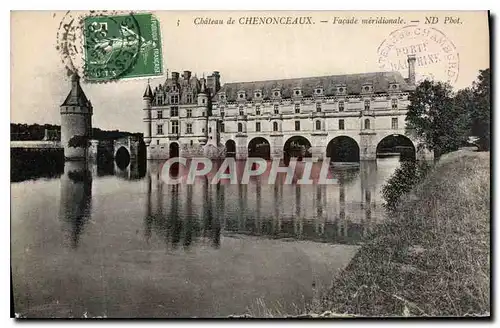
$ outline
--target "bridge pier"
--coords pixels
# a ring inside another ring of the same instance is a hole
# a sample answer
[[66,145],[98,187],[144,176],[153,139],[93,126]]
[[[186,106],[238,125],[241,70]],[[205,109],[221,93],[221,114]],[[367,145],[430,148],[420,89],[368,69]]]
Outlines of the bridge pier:
[[376,148],[377,150],[376,133],[374,132],[361,132],[360,135],[360,160],[376,160]]
[[270,143],[270,155],[271,159],[282,159],[284,155],[283,148],[283,137],[280,135],[271,135],[268,139]]
[[317,160],[321,160],[325,158],[326,156],[326,147],[320,146],[312,146],[311,149],[311,155],[312,159]]
[[236,159],[239,160],[243,160],[247,158],[248,156],[247,138],[246,134],[244,135],[237,135],[236,138]]

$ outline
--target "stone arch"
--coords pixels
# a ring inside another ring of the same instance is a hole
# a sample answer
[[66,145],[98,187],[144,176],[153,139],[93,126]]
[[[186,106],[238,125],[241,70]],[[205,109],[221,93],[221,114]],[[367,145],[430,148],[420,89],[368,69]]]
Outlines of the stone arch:
[[270,143],[266,138],[262,137],[255,137],[250,140],[248,144],[248,157],[259,157],[265,159],[270,159],[271,157],[271,147]]
[[226,141],[225,145],[226,153],[226,157],[236,157],[236,144],[234,140],[230,139]]
[[120,146],[117,150],[115,154],[115,161],[117,165],[120,169],[124,169],[125,168],[129,165],[131,157],[130,154],[129,150],[124,146]]
[[326,152],[326,156],[333,162],[360,162],[360,148],[356,140],[348,136],[339,136],[334,138],[328,143]]
[[169,145],[169,158],[172,158],[179,157],[180,148],[178,143],[176,142],[171,142]]
[[394,155],[399,154],[401,160],[416,160],[416,148],[414,142],[408,137],[404,135],[400,134],[392,134],[384,137],[377,143],[376,152],[377,157],[382,157]]
[[295,157],[299,160],[305,157],[312,157],[312,145],[310,141],[306,137],[297,135],[289,138],[287,140],[284,144],[283,149],[285,161],[288,161],[290,158]]

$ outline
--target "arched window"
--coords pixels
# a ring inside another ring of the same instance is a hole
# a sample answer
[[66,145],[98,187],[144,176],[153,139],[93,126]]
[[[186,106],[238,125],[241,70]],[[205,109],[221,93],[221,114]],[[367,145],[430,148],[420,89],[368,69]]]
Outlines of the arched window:
[[273,131],[278,131],[278,123],[277,122],[273,122]]
[[316,124],[316,130],[321,130],[321,121],[317,120],[315,124]]
[[369,119],[365,119],[364,124],[364,128],[366,129],[370,129],[370,121]]
[[238,123],[238,132],[242,132],[243,128],[242,123]]

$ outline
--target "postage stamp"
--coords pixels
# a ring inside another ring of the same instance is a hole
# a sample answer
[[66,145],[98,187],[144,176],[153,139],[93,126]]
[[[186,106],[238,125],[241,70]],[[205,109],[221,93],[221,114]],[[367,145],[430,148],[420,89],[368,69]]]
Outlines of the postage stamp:
[[149,13],[131,13],[112,11],[105,11],[101,12],[93,11],[83,13],[67,11],[59,23],[56,47],[67,70],[69,75],[76,73],[88,82],[107,82],[125,78],[155,76],[162,75],[163,71],[162,48],[161,36],[159,23],[156,17]]
[[381,43],[377,50],[378,60],[378,64],[381,70],[388,71],[406,71],[408,68],[407,57],[411,54],[415,54],[417,70],[419,73],[419,79],[437,79],[446,81],[452,84],[457,81],[459,74],[459,69],[460,63],[459,54],[453,42],[441,31],[433,27],[423,27],[416,25],[409,25],[394,31],[385,39]]
[[84,75],[87,80],[93,81],[118,79],[134,77],[161,75],[163,71],[162,58],[161,39],[157,20],[152,14],[128,14],[130,15],[96,16],[85,17],[83,30],[84,40]]

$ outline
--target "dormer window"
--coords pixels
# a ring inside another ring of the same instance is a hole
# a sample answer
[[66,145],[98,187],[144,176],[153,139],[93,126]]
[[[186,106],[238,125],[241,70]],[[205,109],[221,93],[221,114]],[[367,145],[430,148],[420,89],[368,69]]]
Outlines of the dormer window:
[[322,110],[322,104],[321,102],[317,102],[316,105],[316,112],[321,112]]
[[344,86],[338,86],[336,90],[337,90],[337,94],[346,94],[346,87]]
[[240,100],[245,100],[245,91],[239,91],[238,94],[237,99]]
[[315,95],[319,96],[323,95],[323,88],[322,88],[318,87],[320,88],[316,88],[314,92]]
[[297,88],[296,87],[293,91],[293,95],[294,97],[298,97],[302,96],[302,94],[301,89]]
[[262,94],[261,90],[255,90],[254,92],[254,96],[256,99],[260,99],[262,98]]
[[395,83],[391,83],[389,87],[389,91],[399,91],[399,84]]
[[339,101],[338,104],[338,108],[339,112],[343,112],[345,108],[345,104],[344,101]]
[[272,96],[275,98],[277,98],[281,97],[281,91],[277,89],[274,89],[272,92]]
[[398,99],[396,98],[392,99],[391,100],[391,108],[394,109],[398,109]]
[[365,100],[364,103],[364,109],[366,110],[370,110],[370,100]]
[[372,85],[368,84],[366,84],[362,86],[362,93],[368,93],[372,92]]
[[226,100],[226,96],[225,93],[221,93],[219,96],[219,100],[221,101],[225,101]]

